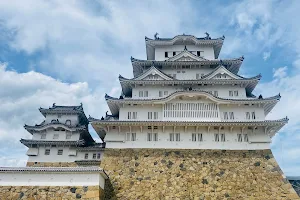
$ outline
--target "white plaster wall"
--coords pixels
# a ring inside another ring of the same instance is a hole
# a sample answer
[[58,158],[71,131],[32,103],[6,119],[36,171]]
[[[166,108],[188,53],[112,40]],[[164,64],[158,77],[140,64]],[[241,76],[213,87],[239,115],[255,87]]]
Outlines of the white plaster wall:
[[[66,134],[71,132],[67,131],[55,131],[51,128],[50,128],[46,130],[46,139],[41,139],[41,137],[43,133],[33,133],[33,135],[32,139],[34,140],[51,141],[56,141],[54,140],[60,141],[64,141],[62,140],[69,141],[76,141],[80,139],[80,133],[76,132],[72,132],[72,135],[70,139],[66,139]],[[54,139],[54,134],[58,134],[59,137],[56,139]]]
[[[213,85],[215,86],[210,85],[204,86],[194,85],[188,86],[190,85],[181,86],[183,85],[173,86],[168,85],[164,86],[156,85],[151,86],[147,85],[145,86],[136,86],[136,87],[132,89],[132,98],[135,99],[153,99],[162,98],[160,97],[159,96],[159,91],[168,91],[168,95],[167,96],[177,91],[181,91],[186,90],[191,86],[193,90],[210,91],[218,91],[218,96],[223,98],[238,99],[243,99],[247,98],[246,96],[246,92],[245,88],[239,86],[225,85]],[[139,91],[148,91],[148,97],[139,97]],[[229,96],[229,91],[238,91],[238,96]],[[167,95],[163,95],[164,98]]]
[[[148,112],[158,112],[158,121],[174,121],[178,120],[189,121],[207,121],[204,119],[194,118],[180,118],[180,119],[164,117],[163,114],[163,105],[142,105],[136,104],[138,105],[124,105],[124,107],[121,107],[120,110],[119,120],[130,121],[148,121]],[[234,104],[236,105],[219,105],[219,118],[213,119],[210,118],[206,120],[209,121],[219,121],[223,120],[223,112],[234,112],[234,121],[261,121],[265,120],[264,108],[257,105],[240,105]],[[204,103],[208,103],[208,102],[212,103],[214,102],[206,100],[184,101],[173,100],[169,103],[199,103],[203,102]],[[248,120],[246,118],[246,112],[250,112],[255,112],[256,119],[252,119]],[[137,112],[137,119],[128,119],[128,112]]]
[[46,123],[52,123],[50,122],[54,119],[56,120],[58,119],[60,123],[65,123],[67,119],[68,120],[71,120],[71,125],[77,125],[78,123],[78,118],[77,114],[70,114],[66,115],[66,114],[63,115],[59,118],[57,114],[50,114],[46,115],[46,120],[45,118]]
[[[132,127],[131,133],[132,132],[136,133],[137,141],[126,141],[126,134],[130,131],[128,127],[122,127],[120,133],[118,129],[112,130],[107,134],[105,138],[106,144],[106,148],[151,148],[182,149],[219,149],[234,150],[257,149],[269,149],[271,140],[270,140],[269,136],[265,134],[262,128],[259,128],[253,132],[253,130],[244,129],[244,133],[247,133],[250,141],[250,137],[255,138],[261,141],[265,141],[265,143],[238,142],[237,134],[242,132],[241,127],[237,127],[232,130],[232,133],[228,127],[220,131],[220,133],[225,133],[226,142],[214,142],[214,134],[219,132],[219,128],[214,129],[214,127],[211,127],[209,133],[207,127],[199,127],[197,132],[195,127],[188,127],[185,133],[184,127],[176,127],[174,134],[175,133],[180,133],[181,141],[169,141],[169,134],[174,132],[174,127],[165,127],[165,131],[163,133],[162,127],[158,127],[158,129],[154,130],[153,129],[153,133],[158,133],[158,141],[147,141],[147,133],[151,133],[152,130],[147,127],[142,127],[142,133],[140,127]],[[203,133],[203,142],[196,142],[192,141],[192,133]]]
[[[185,46],[187,47],[188,51],[204,51],[203,56],[204,58],[209,59],[214,59],[214,51],[212,46],[207,46],[185,45],[172,45],[168,46],[159,46],[155,47],[155,60],[160,61],[162,61],[167,59],[169,58],[165,58],[165,53],[166,51],[171,52],[175,51],[180,53],[182,51],[184,51]],[[169,53],[169,57],[171,57],[174,55],[171,53]]]
[[128,119],[128,112],[137,112],[137,119],[134,121],[138,121],[142,120],[144,121],[148,120],[148,112],[158,112],[158,117],[157,121],[159,121],[163,120],[162,115],[162,105],[131,105],[127,105],[125,106],[120,108],[120,112],[119,119],[121,120],[130,120],[130,119]]
[[[100,159],[97,159],[97,156],[96,159],[97,160],[101,160],[102,156],[102,151],[77,151],[77,152],[76,156],[71,156],[69,155],[70,147],[64,147],[60,146],[56,147],[44,146],[40,146],[38,151],[39,152],[37,156],[29,156],[28,158],[28,162],[73,162],[77,160],[96,160],[92,158],[93,154],[95,153],[99,153],[101,154]],[[63,149],[63,155],[57,155],[57,153],[59,149]],[[50,149],[50,155],[45,155],[45,149]],[[87,153],[89,154],[88,159],[85,159],[84,157],[85,153]]]
[[104,184],[105,180],[103,176],[99,172],[85,173],[77,173],[79,172],[71,173],[60,173],[38,172],[21,172],[23,173],[17,172],[9,172],[5,173],[1,172],[0,175],[0,186],[93,186],[98,185],[102,188],[104,188]]
[[215,69],[211,68],[203,68],[205,67],[198,69],[181,69],[183,68],[173,69],[170,68],[166,69],[162,69],[163,72],[173,77],[173,74],[176,74],[176,79],[181,80],[196,80],[196,74],[199,74],[199,79],[201,78],[201,74],[205,75],[209,73]]

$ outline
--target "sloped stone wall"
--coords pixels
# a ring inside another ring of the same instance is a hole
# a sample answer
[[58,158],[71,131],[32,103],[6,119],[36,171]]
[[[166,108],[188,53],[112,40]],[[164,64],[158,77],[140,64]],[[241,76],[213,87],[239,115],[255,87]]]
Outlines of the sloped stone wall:
[[13,186],[0,186],[0,199],[3,200],[60,200],[65,199],[71,200],[75,199],[90,200],[103,200],[104,192],[99,186],[78,186],[76,187],[66,186]]
[[101,166],[110,177],[105,186],[105,199],[193,199],[203,199],[207,200],[218,199],[244,199],[271,200],[282,199],[287,200],[296,199],[300,199],[287,180],[284,178],[282,173],[270,150],[235,151],[215,150],[175,150],[153,149],[106,149],[104,155]]

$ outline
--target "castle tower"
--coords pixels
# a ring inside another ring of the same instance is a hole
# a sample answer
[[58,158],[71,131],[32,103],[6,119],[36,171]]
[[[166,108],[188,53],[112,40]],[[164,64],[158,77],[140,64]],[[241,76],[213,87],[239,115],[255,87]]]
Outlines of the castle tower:
[[285,179],[270,150],[271,138],[288,122],[287,118],[272,120],[264,119],[280,99],[280,95],[265,98],[261,95],[255,96],[252,92],[260,79],[260,75],[248,79],[237,74],[244,58],[218,59],[225,37],[212,39],[207,32],[205,38],[199,38],[189,35],[179,35],[172,38],[159,38],[157,33],[154,39],[145,38],[147,56],[147,60],[131,58],[134,77],[130,79],[119,76],[122,92],[119,98],[105,96],[111,114],[99,120],[93,118],[89,119],[101,139],[105,141],[106,147],[103,160],[100,164],[108,174],[112,185],[110,193],[111,198],[136,199],[221,199],[225,198],[242,199],[253,197],[259,199],[298,199],[297,195]]
[[24,127],[28,132],[32,134],[32,139],[21,139],[20,142],[28,147],[27,155],[29,156],[28,159],[27,166],[64,167],[68,167],[80,165],[99,165],[104,145],[101,143],[95,143],[88,130],[88,120],[84,112],[82,105],[76,106],[58,106],[53,103],[53,106],[47,109],[41,108],[39,110],[46,119],[40,124],[32,126],[26,125]]

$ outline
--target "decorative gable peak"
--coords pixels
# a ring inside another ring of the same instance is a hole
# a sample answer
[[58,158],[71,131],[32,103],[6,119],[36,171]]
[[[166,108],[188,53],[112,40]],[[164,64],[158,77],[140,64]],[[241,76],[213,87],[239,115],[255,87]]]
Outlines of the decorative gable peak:
[[162,72],[158,69],[155,67],[153,66],[150,68],[140,76],[134,79],[137,80],[173,80],[173,78],[166,74]]
[[223,66],[219,66],[219,67],[215,69],[215,70],[208,74],[203,77],[202,78],[206,80],[213,79],[234,79],[234,80],[238,79],[242,79],[244,78],[240,76],[233,73],[228,70]]
[[204,58],[199,56],[199,57],[195,55],[190,52],[185,48],[185,50],[178,54],[172,57],[165,61],[206,61],[208,60]]

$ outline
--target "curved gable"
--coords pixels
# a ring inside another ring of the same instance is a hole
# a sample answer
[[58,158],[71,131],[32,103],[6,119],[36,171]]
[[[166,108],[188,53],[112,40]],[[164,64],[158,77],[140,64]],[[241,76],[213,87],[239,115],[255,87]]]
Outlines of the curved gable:
[[172,80],[174,79],[169,76],[165,74],[156,68],[157,67],[152,66],[152,67],[140,76],[136,78],[132,79],[135,80]]
[[223,66],[219,66],[219,67],[215,69],[215,70],[208,74],[203,77],[204,80],[215,79],[235,79],[235,80],[239,79],[243,79],[244,78],[233,73],[228,70]]

